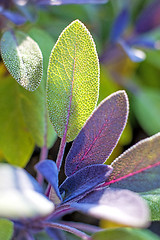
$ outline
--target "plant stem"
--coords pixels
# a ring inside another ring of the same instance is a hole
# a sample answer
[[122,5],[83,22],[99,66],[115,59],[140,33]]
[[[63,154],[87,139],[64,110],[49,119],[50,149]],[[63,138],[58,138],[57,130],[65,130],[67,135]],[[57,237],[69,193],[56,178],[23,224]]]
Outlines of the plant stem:
[[75,222],[67,221],[69,222],[65,221],[60,221],[60,225],[61,224],[73,227],[74,228],[81,230],[86,232],[95,233],[102,230],[100,227],[87,224],[79,222]]
[[[39,162],[40,160],[40,162],[46,159],[47,159],[48,153],[48,149],[46,145],[44,145],[41,149],[40,158]],[[37,180],[41,186],[43,183],[43,177],[38,171],[37,176]]]
[[71,233],[79,237],[84,240],[91,240],[92,238],[88,235],[85,233],[80,231],[75,228],[61,224],[57,223],[43,222],[43,226],[45,227],[54,228],[60,229]]
[[59,149],[58,156],[56,162],[57,168],[59,172],[60,170],[60,169],[62,162],[65,148],[66,144],[66,132],[65,132],[62,139],[61,140],[60,148]]

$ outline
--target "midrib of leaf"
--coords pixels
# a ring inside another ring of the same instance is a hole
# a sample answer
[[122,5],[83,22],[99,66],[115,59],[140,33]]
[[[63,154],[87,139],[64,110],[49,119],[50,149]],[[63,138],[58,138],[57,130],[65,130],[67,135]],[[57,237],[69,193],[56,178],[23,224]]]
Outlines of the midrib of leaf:
[[151,168],[156,167],[160,165],[160,162],[159,162],[157,163],[156,163],[152,165],[150,165],[146,167],[136,171],[128,174],[119,178],[114,180],[114,179],[110,181],[105,183],[103,186],[107,186],[116,182],[118,182],[122,180],[135,175],[139,173],[143,173],[142,172]]

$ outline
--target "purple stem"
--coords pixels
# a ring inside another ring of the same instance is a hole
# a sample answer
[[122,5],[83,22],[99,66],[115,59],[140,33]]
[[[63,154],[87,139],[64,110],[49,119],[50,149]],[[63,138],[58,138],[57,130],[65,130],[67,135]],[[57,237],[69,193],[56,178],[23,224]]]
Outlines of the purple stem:
[[57,223],[43,222],[43,227],[46,227],[59,229],[69,232],[79,237],[84,240],[92,240],[92,238],[88,235],[83,232],[80,231],[72,227]]
[[66,126],[65,132],[62,139],[61,140],[60,148],[59,149],[58,156],[56,162],[57,168],[59,172],[60,170],[60,169],[62,162],[65,148],[66,144],[66,136],[67,132],[67,128]]
[[60,225],[61,224],[73,227],[74,228],[87,232],[91,233],[95,233],[102,230],[100,227],[87,224],[79,222],[73,222],[69,221],[69,222],[64,221],[60,221]]

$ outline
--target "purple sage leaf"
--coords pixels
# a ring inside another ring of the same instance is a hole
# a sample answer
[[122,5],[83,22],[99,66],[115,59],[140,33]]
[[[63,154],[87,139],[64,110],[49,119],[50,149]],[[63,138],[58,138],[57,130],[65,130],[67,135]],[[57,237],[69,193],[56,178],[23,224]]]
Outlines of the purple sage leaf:
[[62,200],[59,190],[58,185],[58,172],[56,164],[51,160],[43,160],[43,161],[37,164],[36,164],[35,168],[43,175],[52,186],[52,199],[55,204],[59,204]]
[[111,31],[111,35],[110,38],[111,42],[113,42],[117,41],[117,40],[123,33],[128,24],[129,20],[129,12],[127,8],[124,8],[120,13],[117,18],[116,18]]
[[95,217],[105,219],[122,224],[129,226],[136,227],[146,227],[148,224],[149,214],[147,206],[142,198],[140,198],[137,194],[127,190],[108,188],[97,190],[94,191],[88,194],[82,199],[80,200],[76,203],[72,203],[71,206],[72,207],[83,212],[91,215]]
[[113,171],[109,178],[105,184],[106,186],[110,186],[115,188],[125,188],[137,192],[145,192],[149,191],[153,189],[160,188],[160,133],[141,141],[126,151],[121,155],[112,163]]
[[112,168],[109,166],[100,164],[96,164],[94,165],[88,166],[80,170],[65,180],[60,187],[60,192],[61,194],[65,194],[64,197],[64,202],[71,200],[87,192],[106,180],[108,178],[112,171]]
[[104,163],[109,156],[116,145],[126,124],[128,116],[128,99],[125,91],[118,91],[105,99],[98,107],[93,113],[86,123],[73,143],[70,151],[66,159],[65,171],[67,176],[71,175],[80,169],[86,166],[94,164],[99,164]]

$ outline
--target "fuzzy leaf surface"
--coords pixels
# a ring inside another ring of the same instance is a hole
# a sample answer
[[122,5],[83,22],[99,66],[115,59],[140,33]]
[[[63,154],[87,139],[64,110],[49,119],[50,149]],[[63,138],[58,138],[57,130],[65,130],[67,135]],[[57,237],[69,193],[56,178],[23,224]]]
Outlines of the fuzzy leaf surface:
[[78,171],[74,174],[65,180],[60,187],[60,190],[61,194],[65,193],[64,198],[64,202],[71,200],[74,198],[78,197],[79,195],[83,194],[92,189],[98,185],[103,182],[108,178],[112,171],[112,169],[110,166],[99,164],[94,164],[96,165],[87,166]]
[[22,112],[21,97],[25,97],[19,91],[20,87],[14,79],[9,75],[7,77],[7,71],[2,63],[0,66],[0,112],[4,114],[0,114],[0,148],[7,162],[11,163],[11,164],[23,167],[26,165],[30,158],[34,148],[35,144],[34,140],[25,123],[23,114]]
[[108,97],[101,103],[88,120],[73,143],[70,151],[66,159],[65,171],[67,176],[71,175],[78,170],[86,166],[94,164],[99,164],[104,163],[111,153],[116,145],[126,124],[128,116],[128,97],[124,91],[118,91]]
[[63,137],[64,133],[66,136],[66,141],[71,141],[75,138],[94,109],[96,105],[98,96],[99,84],[99,64],[94,42],[89,32],[86,28],[80,21],[76,20],[69,25],[62,33],[59,38],[51,53],[48,70],[48,80],[47,95],[49,114],[52,123],[59,137]]
[[146,200],[149,207],[150,207],[151,213],[151,220],[154,221],[160,221],[160,188],[158,189],[157,189],[147,192],[139,194]]
[[80,200],[76,203],[72,203],[71,206],[78,210],[79,210],[90,215],[98,218],[110,220],[110,221],[129,226],[134,227],[144,227],[148,225],[149,218],[149,214],[147,206],[142,198],[141,198],[135,193],[128,190],[120,189],[107,188],[103,189],[93,191],[93,192],[87,194],[84,198]]
[[0,216],[4,217],[17,219],[18,218],[25,218],[48,215],[50,213],[54,210],[54,206],[52,202],[47,199],[42,193],[42,189],[33,177],[27,173],[24,169],[18,168],[13,167],[7,164],[2,164],[1,162],[0,167],[0,196],[1,194],[0,203]]
[[30,91],[34,91],[39,85],[42,78],[42,69],[43,71],[42,60],[43,60],[41,51],[37,43],[34,41],[27,35],[22,32],[18,31],[12,32],[13,31],[8,31],[3,34],[1,41],[1,50],[2,58],[7,68],[10,73],[16,80],[21,86]]
[[[62,200],[61,196],[59,192],[58,185],[58,172],[57,167],[55,163],[56,162],[54,162],[50,160],[44,160],[42,161],[36,165],[36,169],[43,175],[52,186],[53,189],[52,190],[52,201],[56,204],[60,203]],[[54,200],[53,197],[53,192],[54,190]]]
[[6,219],[0,218],[0,239],[3,240],[11,240],[11,238],[13,234],[14,229],[13,227],[13,223],[10,221]]
[[110,229],[103,231],[95,233],[92,237],[93,240],[118,240],[137,240],[160,240],[160,238],[155,234],[148,230],[137,229],[125,228],[120,228],[116,229]]
[[117,158],[111,165],[113,167],[113,171],[109,178],[105,184],[106,186],[110,186],[115,188],[125,188],[137,192],[144,192],[152,190],[160,187],[160,133],[159,133],[151,137],[141,141],[132,147]]

